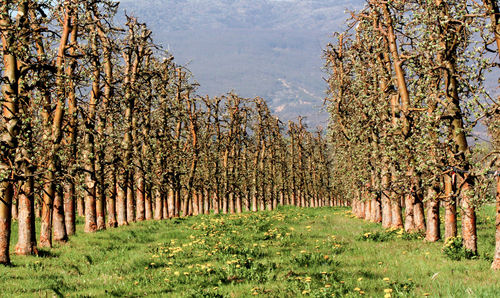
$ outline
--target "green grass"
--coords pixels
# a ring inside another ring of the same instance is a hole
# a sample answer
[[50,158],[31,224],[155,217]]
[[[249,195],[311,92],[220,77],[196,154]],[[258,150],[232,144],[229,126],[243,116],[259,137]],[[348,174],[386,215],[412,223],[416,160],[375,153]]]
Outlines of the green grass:
[[236,215],[214,215],[192,218],[145,222],[89,235],[84,234],[82,223],[78,225],[77,235],[68,243],[43,252],[43,257],[12,257],[13,267],[0,267],[0,296],[126,296],[241,297],[260,295],[275,297],[312,296],[317,297],[345,296],[352,297],[363,295],[383,298],[386,289],[392,289],[392,296],[419,297],[426,295],[452,297],[472,296],[477,297],[498,297],[500,293],[500,273],[491,271],[490,266],[494,245],[494,208],[488,205],[479,214],[479,242],[480,258],[476,260],[451,261],[441,253],[442,243],[426,243],[416,237],[390,237],[381,242],[362,239],[366,233],[385,233],[381,226],[353,218],[346,208],[303,209],[285,206],[273,212],[247,213]]

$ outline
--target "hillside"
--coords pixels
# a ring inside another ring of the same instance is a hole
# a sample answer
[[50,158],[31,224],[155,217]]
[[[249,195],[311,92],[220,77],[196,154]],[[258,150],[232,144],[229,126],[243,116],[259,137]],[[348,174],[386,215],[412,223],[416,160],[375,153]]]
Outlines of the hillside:
[[300,115],[308,117],[310,126],[325,125],[327,120],[327,114],[320,111],[325,93],[326,86],[322,78],[326,75],[322,72],[322,48],[327,42],[332,32],[340,29],[346,17],[345,10],[361,7],[363,0],[324,1],[260,0],[255,1],[233,0],[199,1],[201,0],[173,1],[149,0],[140,1],[124,0],[121,6],[127,13],[137,16],[151,27],[155,35],[155,40],[171,51],[179,63],[187,65],[201,85],[199,90],[200,94],[218,95],[233,90],[245,97],[261,96],[266,99],[277,114],[284,120],[292,119]]

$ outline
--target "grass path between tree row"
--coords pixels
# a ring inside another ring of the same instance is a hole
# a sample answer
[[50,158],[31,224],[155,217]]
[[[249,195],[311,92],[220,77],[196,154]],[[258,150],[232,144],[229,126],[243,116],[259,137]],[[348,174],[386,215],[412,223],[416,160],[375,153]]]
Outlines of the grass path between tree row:
[[479,213],[478,225],[480,258],[476,260],[451,261],[441,253],[443,242],[426,243],[417,236],[411,236],[399,231],[390,232],[393,237],[372,237],[372,235],[388,235],[380,226],[354,218],[346,208],[303,209],[294,207],[281,207],[272,212],[246,213],[235,215],[213,215],[136,223],[128,226],[92,234],[84,234],[81,219],[75,236],[67,244],[59,245],[49,251],[42,251],[42,257],[12,257],[13,267],[0,267],[0,297],[23,296],[107,296],[242,297],[256,296],[283,297],[309,296],[316,297],[355,297],[359,296],[378,297],[466,297],[500,297],[500,272],[493,272],[490,267],[494,244],[494,208],[486,205]]

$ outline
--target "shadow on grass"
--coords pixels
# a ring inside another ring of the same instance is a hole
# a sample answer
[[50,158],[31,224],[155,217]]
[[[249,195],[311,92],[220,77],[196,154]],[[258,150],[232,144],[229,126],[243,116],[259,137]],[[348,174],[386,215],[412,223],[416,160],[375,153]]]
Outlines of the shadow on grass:
[[51,251],[43,249],[38,249],[38,254],[37,256],[41,258],[56,258],[60,256],[60,253],[58,253]]

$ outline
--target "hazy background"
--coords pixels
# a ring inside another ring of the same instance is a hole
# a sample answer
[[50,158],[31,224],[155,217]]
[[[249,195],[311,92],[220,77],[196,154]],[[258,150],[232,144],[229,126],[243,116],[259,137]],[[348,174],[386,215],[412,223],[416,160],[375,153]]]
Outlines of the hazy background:
[[188,67],[193,73],[196,81],[200,83],[199,93],[213,96],[223,94],[233,90],[242,97],[261,96],[268,102],[274,112],[283,120],[293,119],[300,115],[306,116],[310,127],[314,128],[318,125],[326,126],[328,115],[321,109],[325,95],[326,85],[324,81],[322,50],[330,39],[333,32],[341,30],[347,16],[346,9],[355,9],[363,6],[364,0],[166,0],[122,0],[120,7],[129,14],[136,16],[153,30],[155,41],[161,44],[173,54],[177,62]]

